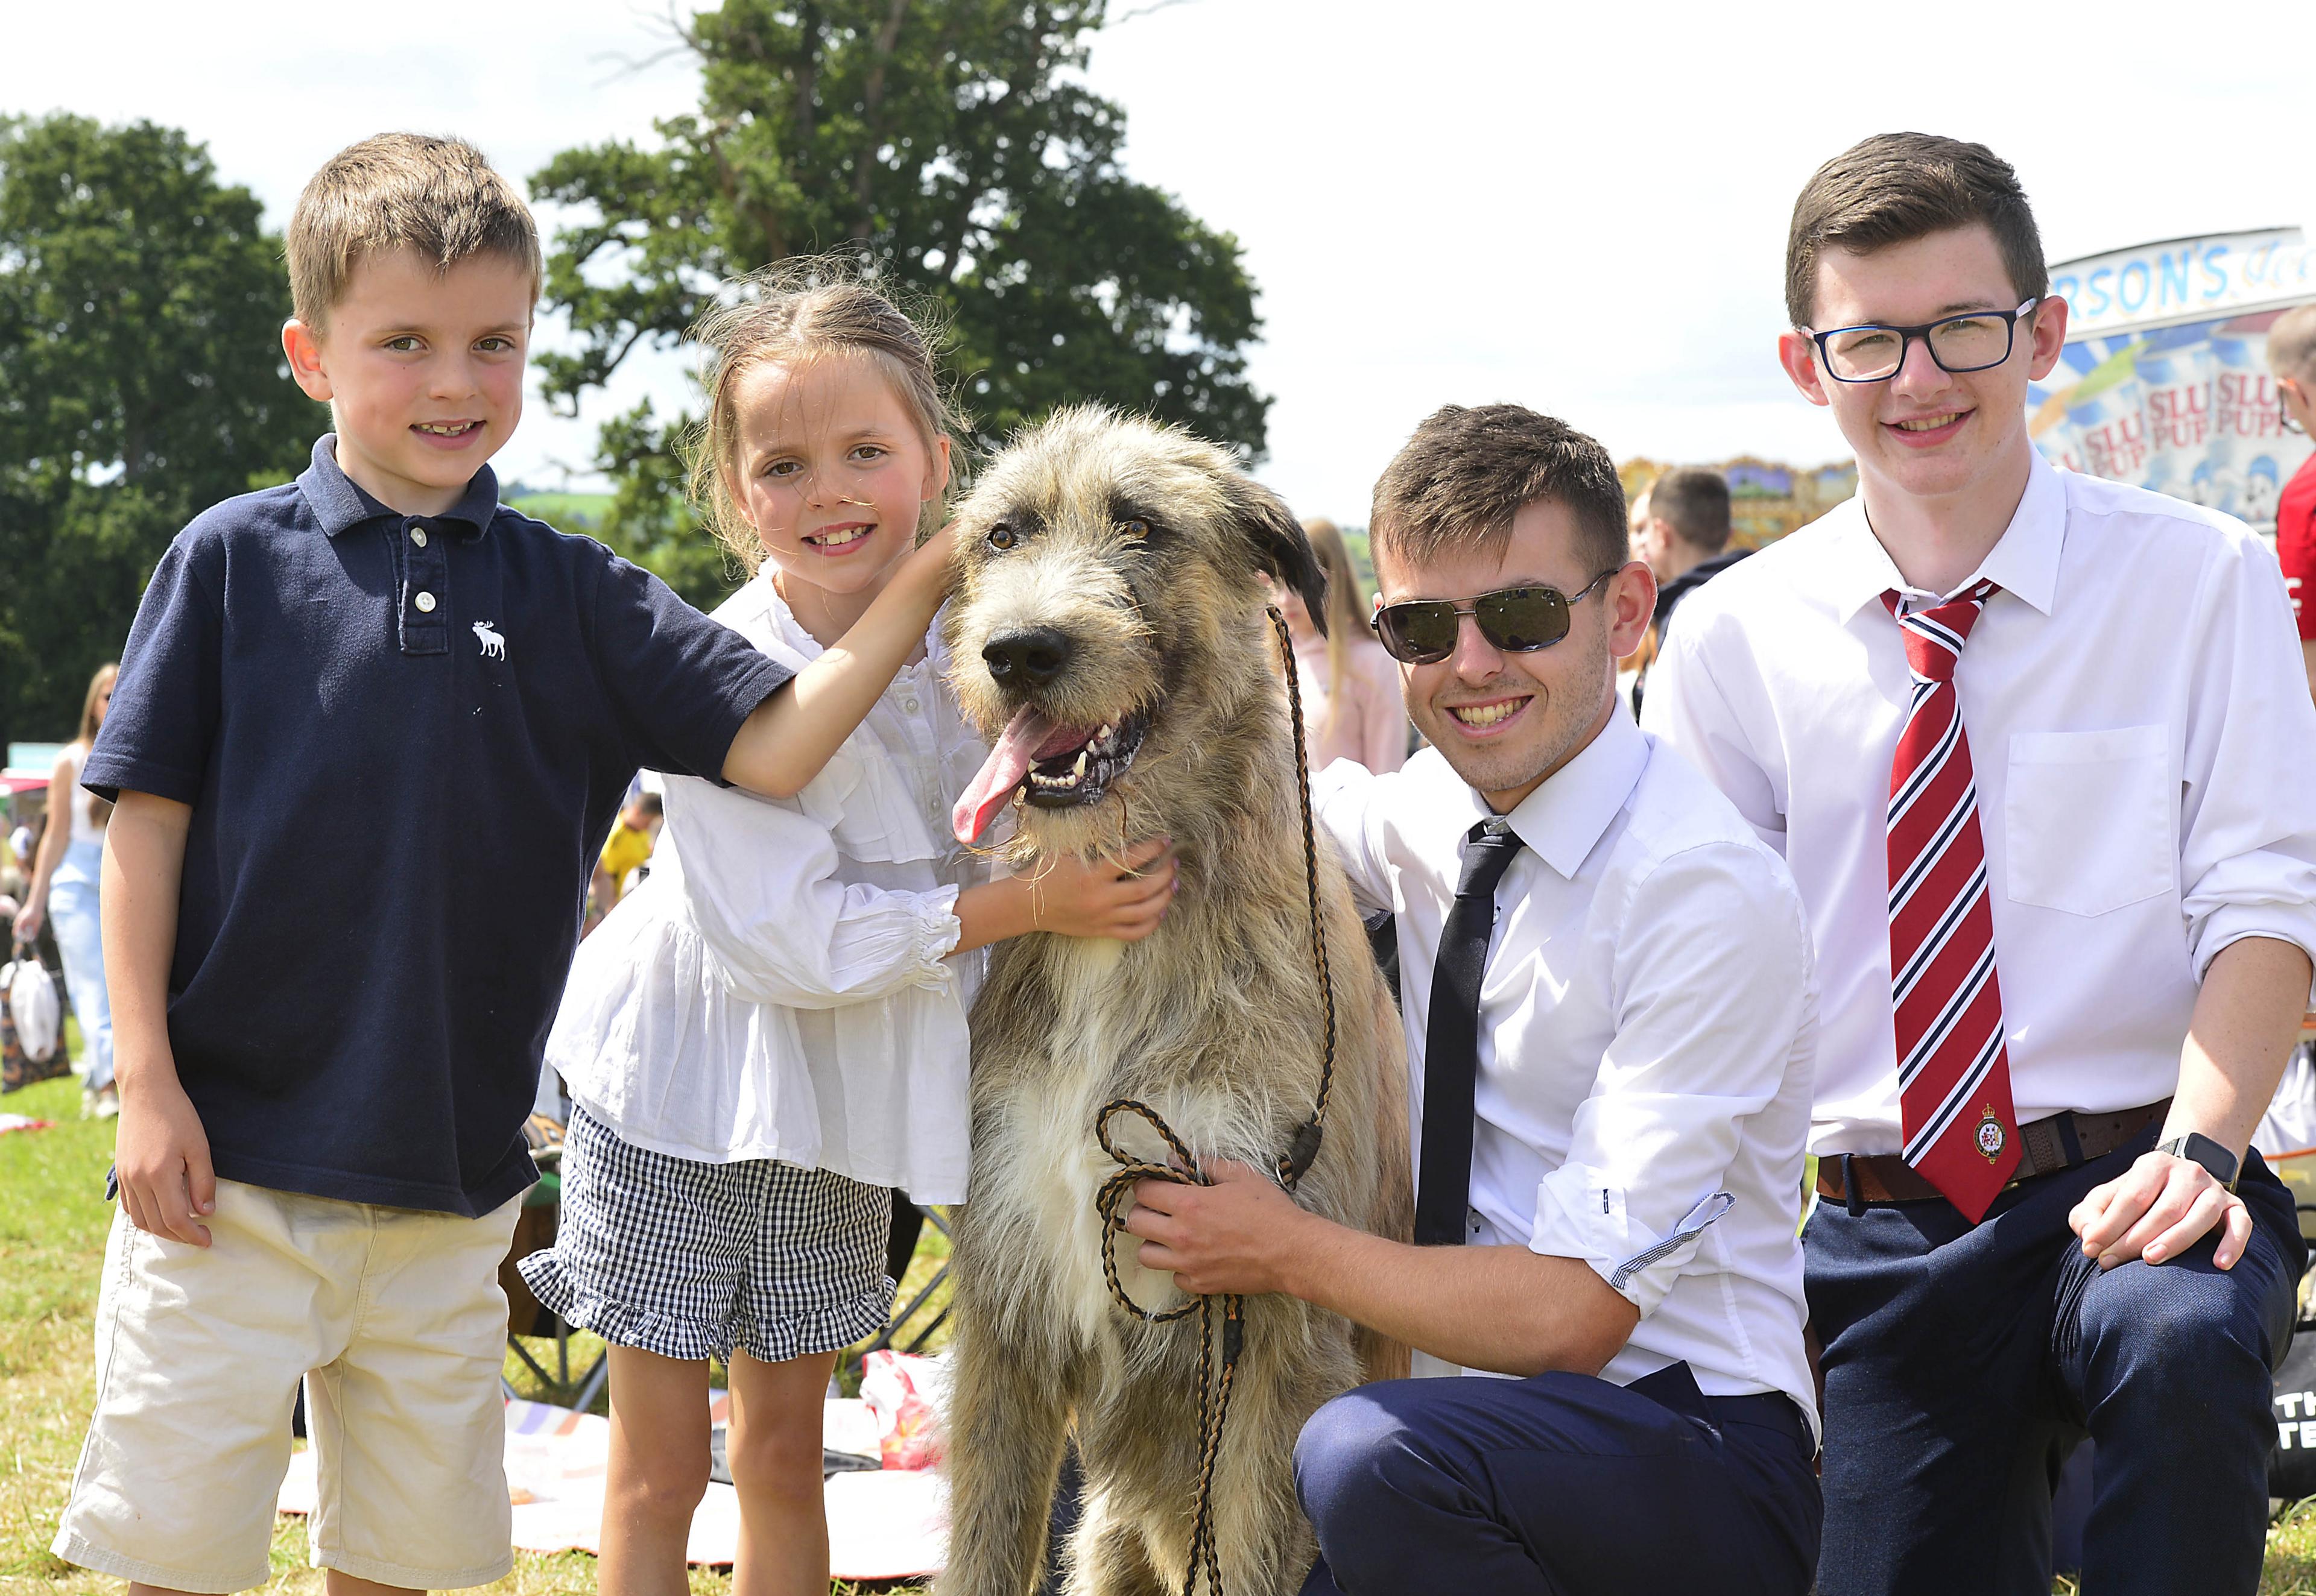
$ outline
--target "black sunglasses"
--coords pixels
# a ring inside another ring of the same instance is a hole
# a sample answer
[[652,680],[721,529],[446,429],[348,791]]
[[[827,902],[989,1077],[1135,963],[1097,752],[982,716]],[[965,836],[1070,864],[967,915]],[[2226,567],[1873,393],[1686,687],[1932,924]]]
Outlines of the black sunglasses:
[[1572,607],[1588,597],[1620,568],[1605,571],[1572,596],[1548,586],[1523,586],[1482,594],[1463,606],[1447,599],[1405,601],[1378,607],[1370,623],[1385,649],[1399,661],[1428,665],[1448,658],[1455,650],[1461,616],[1470,615],[1491,646],[1506,652],[1530,652],[1560,643],[1570,632]]

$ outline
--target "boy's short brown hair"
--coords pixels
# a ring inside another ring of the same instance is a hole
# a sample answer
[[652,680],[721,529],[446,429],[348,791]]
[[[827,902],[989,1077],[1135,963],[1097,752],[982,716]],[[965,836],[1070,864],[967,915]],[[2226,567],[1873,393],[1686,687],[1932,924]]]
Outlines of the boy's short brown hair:
[[1707,467],[1681,467],[1668,471],[1655,480],[1649,490],[1650,515],[1666,521],[1683,542],[1709,554],[1716,554],[1724,551],[1732,535],[1732,495],[1724,474]]
[[497,254],[528,270],[535,299],[544,270],[535,222],[520,195],[475,146],[460,139],[391,132],[363,140],[334,155],[306,185],[292,213],[285,240],[296,317],[318,330],[345,293],[357,266],[375,253],[410,249],[444,271],[477,254]]
[[2270,325],[2266,350],[2270,368],[2276,375],[2308,384],[2316,384],[2316,302],[2287,309]]
[[1916,132],[1871,136],[1822,165],[1803,188],[1792,215],[1786,255],[1786,299],[1791,324],[1799,329],[1812,325],[1817,264],[1828,248],[1865,253],[1950,229],[1981,224],[1991,232],[2019,299],[2048,295],[2048,276],[2039,231],[2014,169],[1982,145]]
[[1626,499],[1614,462],[1600,443],[1560,421],[1515,404],[1443,407],[1422,422],[1379,478],[1372,502],[1370,534],[1375,547],[1412,562],[1457,545],[1500,551],[1510,539],[1514,515],[1528,503],[1548,499],[1567,507],[1576,522],[1578,551],[1590,572],[1620,568],[1628,558]]

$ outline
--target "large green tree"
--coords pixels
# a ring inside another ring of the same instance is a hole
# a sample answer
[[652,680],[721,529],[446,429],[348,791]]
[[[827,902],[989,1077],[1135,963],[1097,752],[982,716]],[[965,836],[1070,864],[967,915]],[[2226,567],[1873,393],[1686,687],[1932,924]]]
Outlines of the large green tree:
[[207,151],[178,131],[143,123],[111,128],[76,116],[0,120],[0,739],[58,740],[70,737],[92,669],[118,654],[149,574],[174,533],[207,504],[295,470],[325,414],[290,384],[279,352],[279,326],[290,309],[278,240],[263,230],[259,201],[245,188],[219,183]]
[[[700,111],[662,121],[651,147],[617,142],[563,152],[532,179],[534,196],[573,208],[550,254],[546,294],[568,315],[578,347],[540,358],[547,393],[567,408],[643,344],[672,344],[734,277],[790,256],[838,252],[940,307],[951,325],[950,374],[984,445],[1066,400],[1102,399],[1261,453],[1268,401],[1247,383],[1243,351],[1260,326],[1237,244],[1120,169],[1124,113],[1085,86],[1081,75],[1108,0],[832,0],[808,4],[732,0],[684,23],[680,43],[702,66]],[[721,567],[683,514],[673,446],[688,417],[657,415],[647,403],[605,426],[597,459],[618,488],[604,533],[698,599],[714,596]]]

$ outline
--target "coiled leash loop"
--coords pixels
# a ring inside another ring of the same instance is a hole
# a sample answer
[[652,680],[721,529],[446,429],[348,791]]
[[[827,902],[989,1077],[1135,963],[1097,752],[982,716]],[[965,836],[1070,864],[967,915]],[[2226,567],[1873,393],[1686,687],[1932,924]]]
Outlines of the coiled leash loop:
[[[1145,1310],[1129,1298],[1118,1277],[1115,1252],[1135,1184],[1146,1178],[1201,1186],[1214,1184],[1188,1147],[1160,1114],[1137,1099],[1115,1098],[1096,1115],[1095,1133],[1101,1148],[1119,1166],[1097,1193],[1095,1204],[1102,1223],[1101,1260],[1106,1285],[1116,1304],[1144,1322],[1168,1324],[1198,1313],[1201,1331],[1198,1367],[1199,1459],[1189,1557],[1180,1596],[1193,1596],[1202,1569],[1210,1596],[1223,1596],[1212,1503],[1213,1483],[1237,1365],[1244,1347],[1244,1299],[1237,1293],[1197,1296],[1162,1313]],[[1275,1160],[1274,1175],[1281,1187],[1291,1194],[1319,1154],[1332,1088],[1337,1042],[1337,1022],[1319,900],[1314,827],[1303,714],[1290,634],[1278,608],[1266,609],[1278,640],[1286,676],[1294,740],[1314,972],[1318,980],[1324,1020],[1323,1060],[1313,1114],[1292,1132],[1287,1150]],[[1137,1116],[1165,1142],[1173,1161],[1161,1164],[1137,1158],[1115,1143],[1109,1125],[1122,1113]],[[1219,1325],[1220,1359],[1215,1356]]]

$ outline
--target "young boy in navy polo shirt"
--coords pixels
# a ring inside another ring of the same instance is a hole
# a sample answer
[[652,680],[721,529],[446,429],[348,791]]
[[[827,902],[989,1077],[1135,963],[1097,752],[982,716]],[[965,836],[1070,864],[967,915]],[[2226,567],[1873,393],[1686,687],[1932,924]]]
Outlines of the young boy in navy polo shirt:
[[488,460],[515,428],[541,259],[531,217],[514,191],[464,143],[391,134],[343,151],[305,189],[287,234],[296,315],[282,336],[294,377],[336,420],[296,483],[234,499],[197,518],[164,555],[131,631],[111,714],[83,779],[116,802],[102,888],[122,1104],[115,1163],[120,1199],[98,1308],[96,1409],[55,1552],[147,1588],[230,1592],[263,1583],[295,1384],[304,1374],[321,1481],[311,1544],[333,1593],[490,1583],[511,1567],[500,1386],[506,1305],[495,1280],[532,1167],[521,1139],[595,850],[639,764],[791,795],[815,774],[924,634],[946,587],[945,545],[928,545],[851,635],[798,679],[592,540],[562,536],[500,505]]

